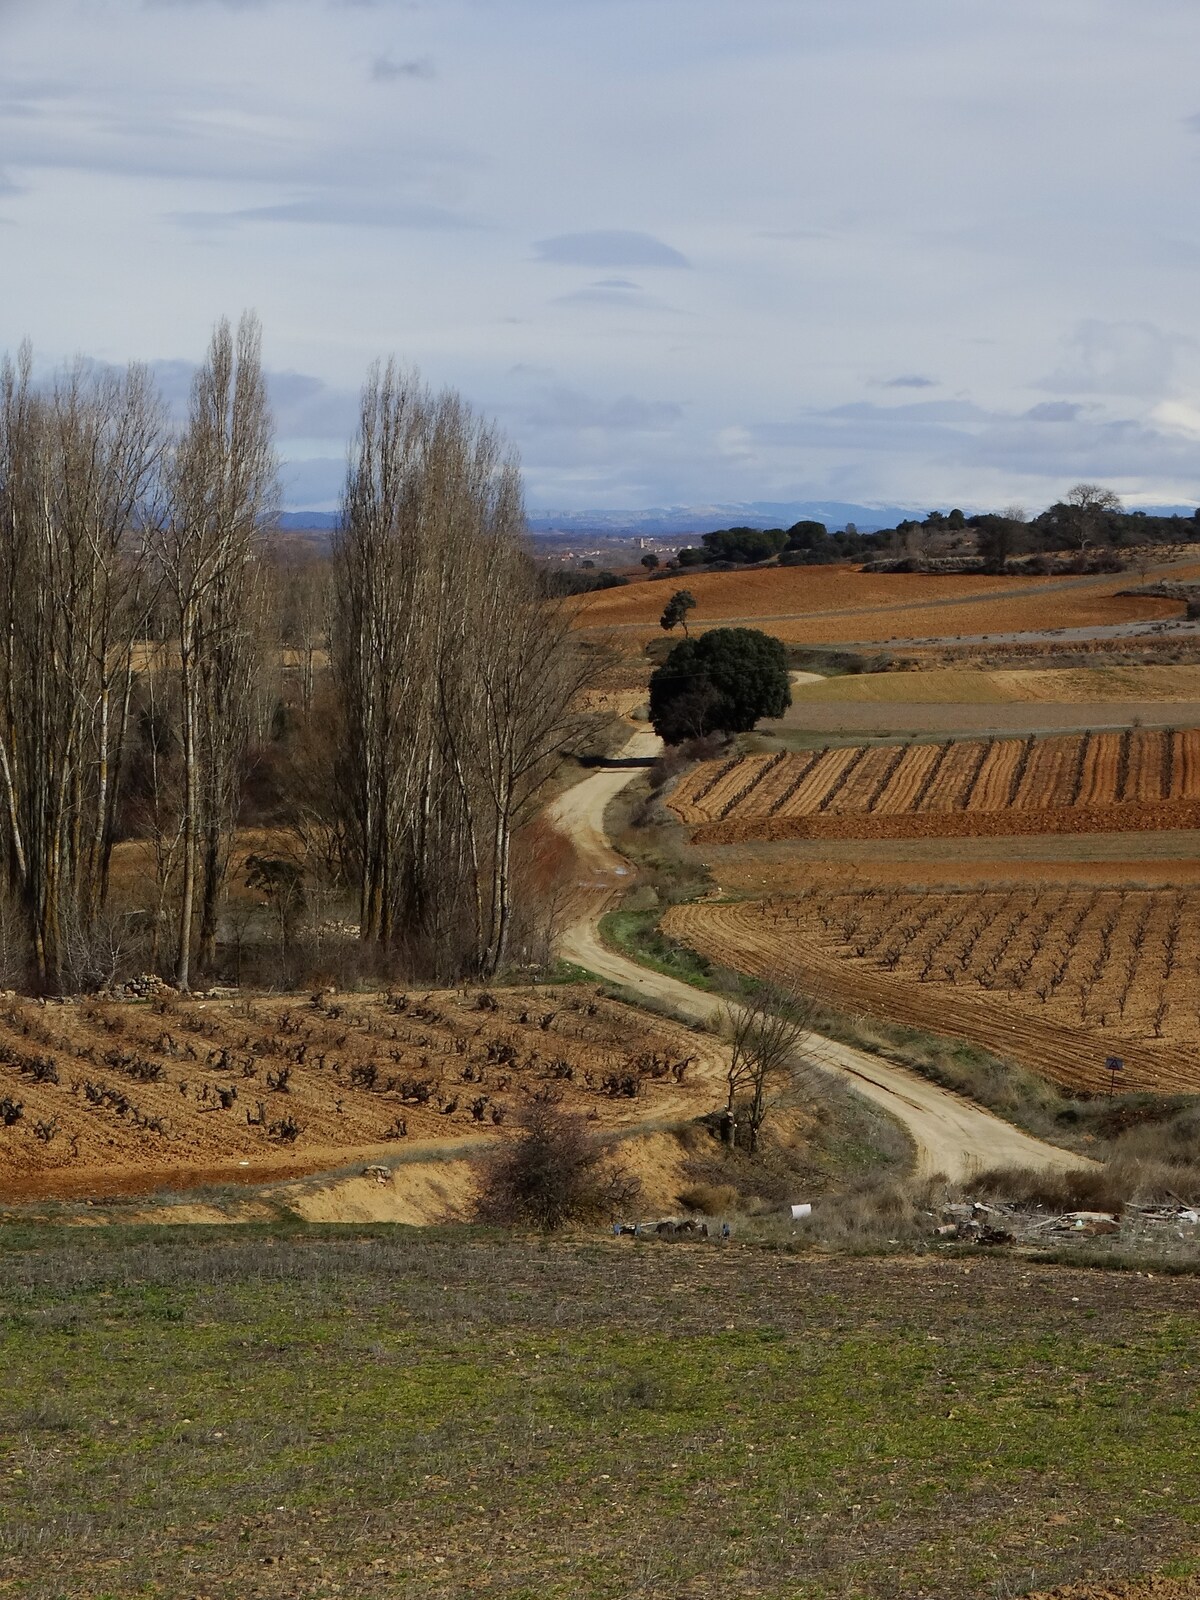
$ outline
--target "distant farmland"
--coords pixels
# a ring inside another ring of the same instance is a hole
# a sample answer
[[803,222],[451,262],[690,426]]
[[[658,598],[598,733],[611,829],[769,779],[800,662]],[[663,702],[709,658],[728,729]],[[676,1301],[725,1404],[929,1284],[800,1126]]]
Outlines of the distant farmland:
[[699,825],[698,841],[715,844],[794,838],[900,838],[1023,833],[1107,832],[1200,826],[1200,730],[1129,730],[1119,733],[843,747],[797,754],[787,752],[700,763],[677,784],[667,802],[685,824]]
[[772,982],[791,982],[842,1010],[885,1018],[968,1040],[1021,1062],[1066,1087],[1094,1091],[1106,1087],[1105,1058],[1115,1053],[1125,1059],[1124,1089],[1195,1093],[1200,1089],[1200,1066],[1193,1046],[1200,1014],[1196,984],[1196,939],[1200,894],[1195,888],[1175,891],[1012,889],[915,892],[887,888],[845,889],[823,885],[806,894],[724,904],[702,903],[673,906],[663,921],[664,930],[710,959]]

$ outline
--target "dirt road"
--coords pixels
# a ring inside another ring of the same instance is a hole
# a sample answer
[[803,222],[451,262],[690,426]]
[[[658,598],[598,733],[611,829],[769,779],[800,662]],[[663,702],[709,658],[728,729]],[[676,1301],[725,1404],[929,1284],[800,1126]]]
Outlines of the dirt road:
[[[859,1092],[894,1115],[907,1128],[917,1147],[919,1170],[959,1179],[983,1168],[1003,1165],[1064,1169],[1090,1164],[1085,1159],[1037,1140],[977,1106],[912,1073],[852,1047],[814,1034],[807,1036],[806,1049],[814,1063],[849,1080]],[[610,800],[636,776],[637,766],[614,766],[600,770],[560,796],[551,809],[551,820],[574,841],[585,875],[581,881],[581,912],[559,938],[559,953],[564,957],[690,1021],[709,1022],[720,1009],[720,1002],[711,995],[639,965],[603,943],[598,932],[599,917],[614,904],[630,881],[633,869],[610,845],[604,830],[604,812]],[[635,733],[619,755],[624,762],[657,755],[661,741],[649,730]]]

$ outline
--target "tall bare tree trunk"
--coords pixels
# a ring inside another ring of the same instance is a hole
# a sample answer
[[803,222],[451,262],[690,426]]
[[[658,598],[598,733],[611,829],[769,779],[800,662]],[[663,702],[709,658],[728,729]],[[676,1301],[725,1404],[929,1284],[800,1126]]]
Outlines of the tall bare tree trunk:
[[[234,333],[227,321],[218,323],[193,385],[188,423],[175,449],[170,482],[170,505],[158,547],[165,585],[172,596],[179,662],[182,763],[182,882],[175,973],[177,985],[186,991],[194,976],[193,952],[202,967],[215,957],[218,912],[235,824],[256,664],[256,568],[262,536],[277,504],[277,467],[261,357],[261,334],[257,319],[247,313]],[[195,924],[198,898],[201,906],[198,945]]]

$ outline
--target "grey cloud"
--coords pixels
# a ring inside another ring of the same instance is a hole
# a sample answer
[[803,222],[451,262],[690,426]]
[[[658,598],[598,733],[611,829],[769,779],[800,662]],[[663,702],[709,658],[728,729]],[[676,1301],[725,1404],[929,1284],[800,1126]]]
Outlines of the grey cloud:
[[345,456],[326,456],[285,462],[281,470],[281,483],[285,505],[320,511],[337,511],[346,477],[347,464]]
[[1179,351],[1192,341],[1169,334],[1147,322],[1111,323],[1088,319],[1080,323],[1066,341],[1063,360],[1053,372],[1033,386],[1058,393],[1087,393],[1158,397],[1171,384]]
[[385,53],[374,58],[371,69],[371,77],[374,82],[389,83],[405,80],[416,81],[428,81],[436,78],[436,69],[432,60],[428,58],[422,58],[397,62]]
[[326,188],[342,193],[349,172],[364,194],[373,180],[388,194],[406,185],[431,196],[453,192],[465,172],[479,171],[482,156],[454,140],[411,138],[401,151],[365,134],[356,137],[351,165],[346,146],[325,136],[320,120],[309,114],[282,127],[261,116],[261,105],[210,85],[192,84],[183,95],[151,86],[139,97],[113,96],[75,83],[0,77],[0,149],[10,168],[115,173],[122,177],[189,178],[268,182],[298,191]]
[[833,459],[835,470],[854,472],[865,461],[890,455],[902,457],[928,472],[930,479],[945,481],[948,471],[962,476],[990,468],[1026,481],[1032,477],[1046,482],[1048,499],[1056,498],[1071,481],[1157,477],[1192,478],[1195,474],[1195,441],[1130,418],[1103,418],[1088,407],[1050,407],[1059,426],[1047,428],[1047,417],[987,410],[969,402],[934,402],[889,407],[862,403],[807,414],[789,424],[767,424],[742,430],[747,451],[781,452],[798,461],[813,453]]
[[922,375],[912,374],[899,376],[886,380],[881,380],[880,387],[906,389],[920,389],[937,387],[937,381]]
[[278,431],[283,438],[323,440],[350,440],[358,421],[359,396],[356,392],[331,386],[315,376],[294,371],[268,372],[268,388]]
[[[293,440],[349,440],[357,424],[358,398],[357,393],[335,387],[312,375],[292,370],[268,370],[266,374],[269,396],[277,431],[281,438]],[[186,416],[196,363],[182,359],[166,359],[149,363],[150,371],[172,417],[178,422]]]
[[682,268],[691,265],[682,254],[669,245],[647,233],[624,230],[598,230],[582,233],[561,235],[537,241],[538,260],[548,263],[601,268],[656,267]]
[[1039,403],[1024,413],[1025,420],[1052,423],[1073,422],[1085,408],[1081,405],[1073,402],[1060,401]]
[[442,207],[404,201],[391,202],[334,195],[311,197],[305,200],[227,211],[201,211],[174,213],[171,219],[184,226],[221,229],[251,223],[275,223],[326,226],[442,231],[476,230],[483,224]]
[[683,417],[683,409],[678,403],[644,401],[628,394],[611,401],[601,401],[565,387],[543,390],[534,403],[523,410],[522,419],[526,426],[542,430],[567,430],[600,429],[615,432],[655,432],[668,428]]
[[554,304],[592,309],[619,309],[637,311],[657,311],[677,315],[676,309],[660,299],[641,290],[637,284],[625,279],[599,279],[585,287],[554,298]]

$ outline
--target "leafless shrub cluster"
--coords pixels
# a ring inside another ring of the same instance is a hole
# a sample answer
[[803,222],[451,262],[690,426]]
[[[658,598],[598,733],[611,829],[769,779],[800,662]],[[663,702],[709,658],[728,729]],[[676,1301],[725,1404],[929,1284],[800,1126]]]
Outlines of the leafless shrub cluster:
[[524,1224],[552,1231],[571,1223],[591,1222],[615,1216],[636,1197],[639,1182],[622,1171],[609,1148],[590,1133],[583,1118],[562,1111],[548,1098],[534,1097],[517,1113],[515,1137],[502,1143],[491,1157],[481,1165],[476,1204],[477,1219],[508,1226]]

